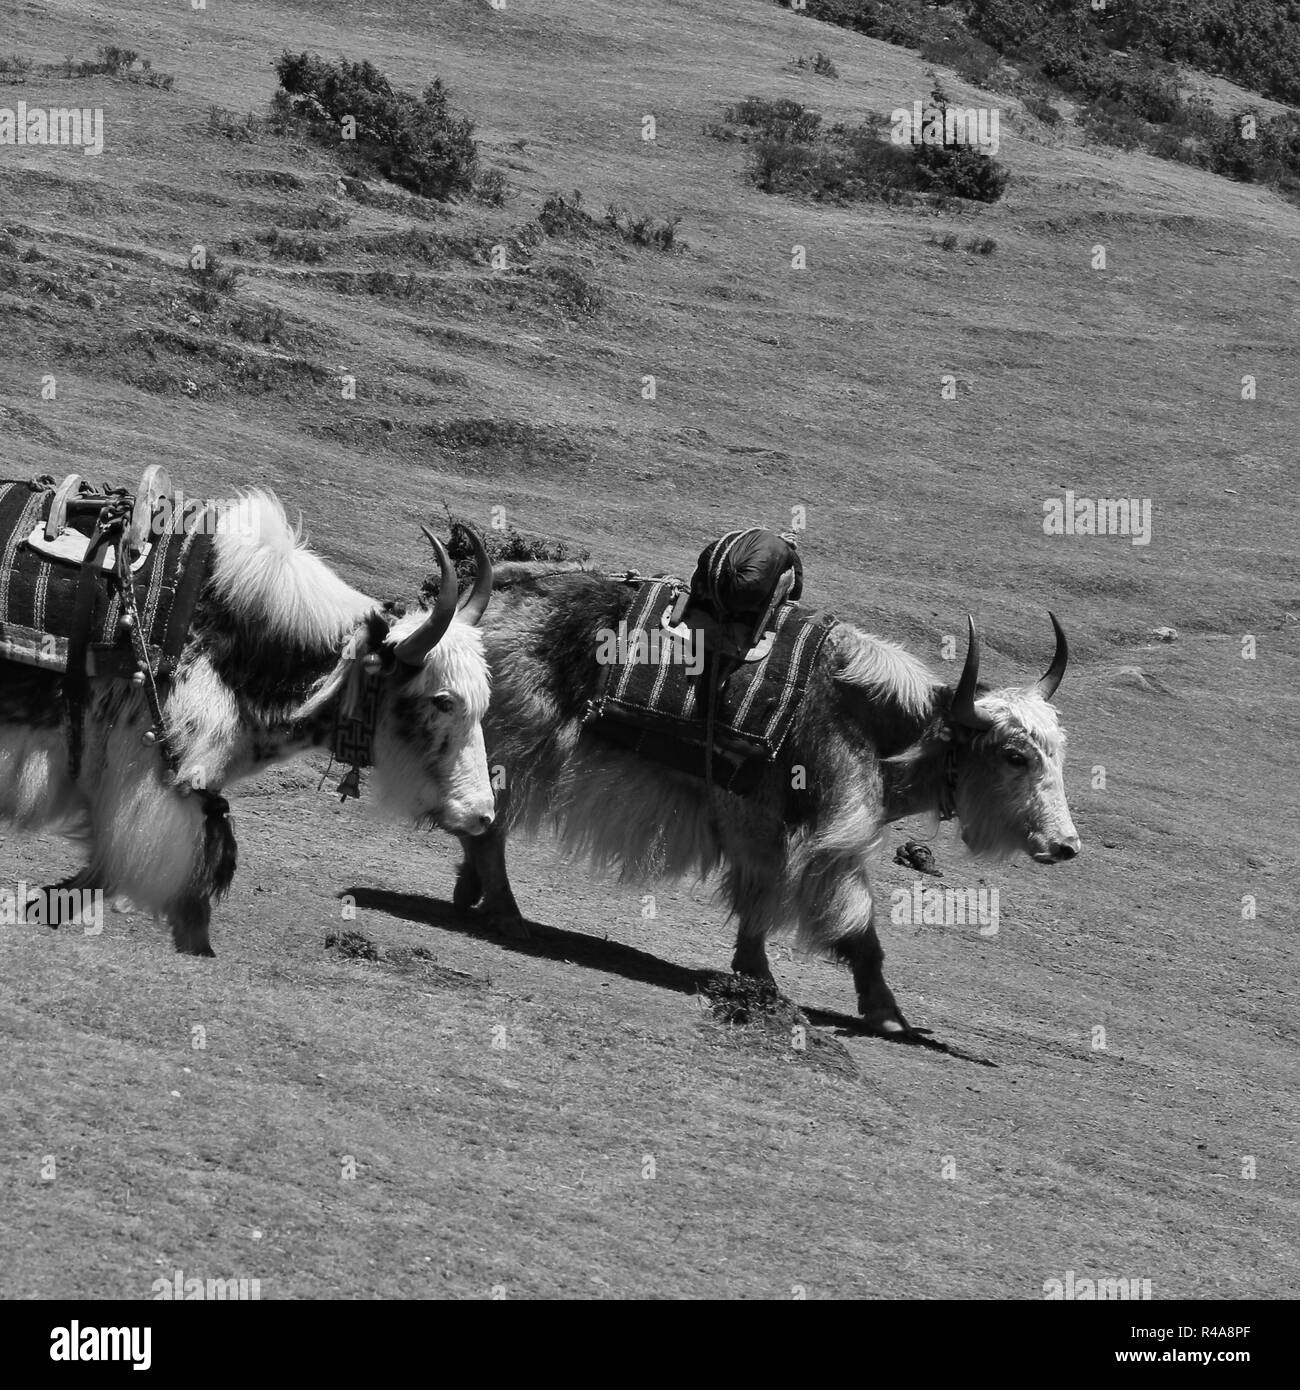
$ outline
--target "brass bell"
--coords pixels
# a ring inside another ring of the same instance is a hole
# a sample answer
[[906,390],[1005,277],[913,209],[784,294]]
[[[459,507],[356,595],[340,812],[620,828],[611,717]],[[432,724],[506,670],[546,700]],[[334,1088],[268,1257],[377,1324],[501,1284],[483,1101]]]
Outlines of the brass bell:
[[133,613],[128,612],[121,615],[119,622],[119,629],[125,634],[129,634],[135,626],[135,618]]
[[142,737],[142,741],[145,746],[154,746],[157,741],[157,734],[155,730],[149,729]]
[[132,675],[131,680],[132,684],[137,687],[142,687],[145,683],[145,671],[137,669]]

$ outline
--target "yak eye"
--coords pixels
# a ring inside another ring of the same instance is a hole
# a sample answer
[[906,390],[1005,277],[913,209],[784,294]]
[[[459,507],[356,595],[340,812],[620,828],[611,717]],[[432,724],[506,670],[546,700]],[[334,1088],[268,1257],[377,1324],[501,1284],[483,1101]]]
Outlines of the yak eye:
[[455,708],[455,699],[451,693],[445,690],[441,690],[432,694],[431,699],[436,708],[445,713],[452,713]]
[[1010,749],[1005,754],[1006,761],[1013,766],[1018,767],[1022,767],[1027,766],[1029,761],[1026,755],[1018,750]]

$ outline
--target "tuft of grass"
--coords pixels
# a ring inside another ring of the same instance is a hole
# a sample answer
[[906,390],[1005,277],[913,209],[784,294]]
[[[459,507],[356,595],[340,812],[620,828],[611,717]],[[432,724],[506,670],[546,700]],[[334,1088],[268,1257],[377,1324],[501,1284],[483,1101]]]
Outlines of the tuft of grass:
[[214,312],[220,305],[223,298],[234,293],[238,278],[238,271],[234,268],[223,266],[214,254],[207,254],[203,268],[187,267],[189,276],[197,283],[189,298],[194,306],[203,312]]
[[327,259],[327,246],[323,241],[300,234],[291,233],[279,228],[274,228],[257,238],[268,247],[271,258],[297,261],[309,264],[320,264]]
[[550,265],[542,268],[540,274],[554,304],[573,313],[587,316],[598,312],[604,306],[604,295],[598,286],[578,269],[567,265]]
[[503,170],[494,167],[482,170],[474,179],[472,191],[475,200],[487,206],[499,207],[504,205],[509,187],[507,178]]
[[839,75],[838,68],[830,57],[819,49],[815,54],[810,56],[798,55],[794,61],[795,66],[804,70],[810,70],[816,75],[822,76],[832,79],[838,79]]
[[268,344],[283,342],[285,328],[285,318],[282,310],[276,306],[243,309],[232,318],[230,326],[233,333],[243,340]]
[[546,236],[554,238],[574,237],[584,238],[592,234],[596,228],[595,220],[582,207],[582,194],[580,190],[574,189],[570,198],[559,192],[550,195],[545,199],[536,219],[537,225]]
[[973,237],[965,245],[965,249],[969,252],[981,255],[990,255],[997,249],[997,241],[990,237]]
[[14,53],[8,58],[0,57],[0,76],[15,84],[25,82],[28,74],[34,65],[34,60]]
[[1063,117],[1057,108],[1045,98],[1031,93],[1022,97],[1022,101],[1025,108],[1030,114],[1040,121],[1052,127],[1062,124]]
[[686,244],[677,239],[677,229],[683,219],[679,215],[658,220],[648,213],[635,218],[624,208],[620,208],[611,203],[607,208],[604,224],[624,240],[635,245],[664,252],[683,251],[687,249]]
[[228,139],[247,143],[257,140],[266,130],[266,121],[252,113],[239,115],[217,105],[213,105],[209,107],[208,122],[209,133]]

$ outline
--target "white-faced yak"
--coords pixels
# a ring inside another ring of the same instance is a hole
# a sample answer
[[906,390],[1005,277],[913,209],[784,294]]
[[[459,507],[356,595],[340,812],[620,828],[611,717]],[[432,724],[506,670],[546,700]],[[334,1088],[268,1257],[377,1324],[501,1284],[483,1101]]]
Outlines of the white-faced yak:
[[464,855],[453,897],[458,909],[480,908],[508,933],[527,931],[507,878],[506,834],[554,822],[566,848],[617,869],[625,882],[723,869],[722,891],[739,925],[732,969],[770,980],[765,940],[774,931],[793,926],[799,946],[843,960],[851,969],[865,1027],[886,1034],[914,1035],[884,980],[869,871],[869,858],[886,824],[923,811],[958,820],[965,845],[977,855],[996,857],[1023,851],[1044,865],[1074,857],[1081,848],[1062,784],[1065,736],[1050,701],[1067,665],[1067,640],[1053,616],[1057,649],[1046,674],[1031,687],[988,691],[978,686],[979,648],[973,620],[964,668],[955,687],[942,683],[905,649],[831,619],[788,738],[747,796],[729,793],[598,735],[588,722],[599,701],[601,641],[626,619],[634,589],[613,577],[541,563],[499,565],[494,609],[482,629],[494,694],[483,732],[498,788],[496,822],[483,836],[461,836]]
[[[494,575],[480,541],[472,536],[479,564],[472,591],[458,612],[456,574],[448,553],[430,533],[443,578],[436,605],[394,621],[381,604],[347,585],[305,545],[273,496],[256,492],[220,507],[208,571],[180,657],[161,694],[147,688],[143,669],[133,679],[91,678],[75,722],[76,756],[70,760],[65,675],[0,659],[0,818],[24,828],[56,826],[88,843],[87,867],[63,886],[125,895],[143,909],[168,917],[178,951],[208,956],[211,901],[229,888],[237,849],[222,791],[263,764],[334,739],[341,705],[363,733],[376,803],[390,814],[469,837],[481,834],[493,822],[494,804],[481,729],[491,690],[478,624],[489,602]],[[151,692],[159,702],[160,722],[149,702]],[[159,756],[159,742],[169,751],[171,766]]]

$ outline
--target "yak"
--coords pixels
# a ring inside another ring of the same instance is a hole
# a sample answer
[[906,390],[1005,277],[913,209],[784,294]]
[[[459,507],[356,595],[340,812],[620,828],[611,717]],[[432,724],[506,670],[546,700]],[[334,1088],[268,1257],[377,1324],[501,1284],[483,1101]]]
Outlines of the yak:
[[29,829],[52,825],[88,843],[87,866],[60,889],[99,889],[168,919],[177,951],[209,957],[211,904],[228,890],[236,867],[236,844],[222,790],[261,766],[332,739],[341,703],[369,680],[375,798],[383,810],[470,838],[489,828],[496,813],[480,724],[490,699],[489,675],[478,625],[492,595],[493,570],[480,539],[471,533],[477,564],[474,586],[459,610],[456,571],[445,547],[426,528],[443,580],[433,608],[394,618],[379,602],[349,586],[309,549],[273,495],[255,491],[218,506],[210,568],[162,708],[164,734],[178,764],[173,775],[160,758],[142,679],[92,678],[79,729],[79,768],[70,767],[61,674],[0,659],[0,818]]
[[528,933],[508,879],[505,841],[513,829],[534,835],[550,820],[567,849],[630,880],[723,870],[720,889],[738,924],[733,970],[771,981],[765,941],[772,932],[794,925],[799,946],[846,962],[852,972],[864,1028],[881,1034],[915,1036],[885,981],[869,869],[872,852],[887,823],[924,811],[959,820],[963,841],[977,855],[1002,858],[1023,850],[1041,864],[1071,859],[1081,849],[1062,783],[1065,735],[1050,702],[1069,658],[1066,636],[1052,615],[1057,650],[1046,673],[1031,687],[988,691],[978,685],[979,641],[972,618],[964,667],[955,688],[945,685],[902,647],[838,620],[818,657],[791,735],[751,795],[736,796],[600,738],[584,724],[599,686],[598,634],[618,629],[632,599],[628,583],[571,565],[528,562],[499,566],[494,611],[481,629],[495,692],[483,728],[497,791],[496,821],[481,836],[460,835],[463,853],[452,901],[463,913],[477,908],[510,935]]

